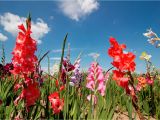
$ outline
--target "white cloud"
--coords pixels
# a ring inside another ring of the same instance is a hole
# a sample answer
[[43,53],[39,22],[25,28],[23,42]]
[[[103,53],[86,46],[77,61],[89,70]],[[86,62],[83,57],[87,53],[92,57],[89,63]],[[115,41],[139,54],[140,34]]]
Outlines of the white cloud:
[[50,60],[54,60],[58,61],[62,58],[58,57],[51,57]]
[[[56,49],[51,51],[54,53],[61,53],[62,51],[62,49]],[[63,50],[66,52],[67,50],[68,49]]]
[[5,41],[9,38],[1,33],[0,34],[0,41]]
[[[25,17],[21,17],[15,14],[14,14],[7,12],[8,13],[4,13],[4,15],[0,15],[0,25],[3,26],[4,30],[10,33],[14,36],[16,36],[19,30],[18,29],[18,25],[21,25],[23,23],[25,25],[26,18]],[[41,18],[37,18],[36,21],[32,21],[32,34],[31,36],[39,43],[43,42],[41,40],[50,30],[50,29],[47,24],[47,23],[44,22]]]
[[[61,53],[62,51],[62,49],[55,49],[51,51],[54,53]],[[70,48],[70,51],[74,51],[80,49],[78,48]],[[69,49],[65,49],[64,52],[67,52],[68,50]]]
[[98,4],[97,0],[62,0],[64,1],[60,1],[60,5],[59,6],[62,12],[71,19],[74,20],[79,21],[79,19],[83,18],[88,15],[92,13],[94,11],[98,9],[99,5],[99,2]]
[[88,56],[92,57],[95,61],[100,55],[101,54],[97,53],[92,52],[94,53],[89,53]]

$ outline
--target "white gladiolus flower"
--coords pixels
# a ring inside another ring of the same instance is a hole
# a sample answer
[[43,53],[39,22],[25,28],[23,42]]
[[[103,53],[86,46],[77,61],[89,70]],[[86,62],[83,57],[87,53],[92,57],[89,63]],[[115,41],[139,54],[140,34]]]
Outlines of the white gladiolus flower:
[[143,35],[148,38],[150,38],[154,36],[156,36],[156,32],[155,34],[151,29],[151,28],[147,30],[149,32],[143,33]]

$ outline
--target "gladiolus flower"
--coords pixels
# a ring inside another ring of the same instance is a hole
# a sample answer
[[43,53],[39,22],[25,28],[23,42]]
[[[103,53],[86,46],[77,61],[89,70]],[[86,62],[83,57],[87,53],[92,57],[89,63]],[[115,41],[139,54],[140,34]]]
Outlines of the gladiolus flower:
[[89,73],[87,77],[87,82],[86,87],[93,91],[98,91],[103,97],[105,94],[105,90],[106,88],[105,84],[105,80],[102,69],[98,64],[97,62],[93,62],[92,64],[91,62],[91,66],[88,71]]
[[21,93],[16,99],[14,102],[17,106],[19,100],[24,99],[27,108],[32,105],[34,105],[36,100],[40,97],[40,91],[38,88],[38,84],[35,80],[39,77],[35,74],[32,74],[36,76],[28,77],[31,76],[31,73],[35,73],[36,71],[37,58],[35,54],[34,56],[36,49],[37,51],[37,44],[35,40],[31,38],[31,20],[30,15],[26,21],[27,28],[24,27],[22,23],[19,27],[18,25],[18,27],[20,31],[16,39],[16,44],[14,48],[12,53],[13,55],[12,61],[14,69],[12,71],[13,74],[16,75],[21,75],[24,80],[22,83],[15,85],[14,89],[17,90],[21,87],[23,88]]
[[120,71],[114,70],[113,71],[113,80],[115,80],[117,84],[126,90],[127,93],[128,91],[129,87],[128,89],[128,84],[129,78],[124,76],[125,74],[125,73]]
[[56,87],[60,86],[59,85],[59,81],[57,79],[55,82]]
[[154,83],[154,79],[156,78],[152,77],[150,76],[152,75],[148,74],[146,76],[146,80],[147,84],[152,85]]
[[18,89],[22,87],[22,83],[18,83],[14,85],[14,91],[16,92]]
[[147,83],[146,78],[142,77],[138,77],[137,80],[138,80],[137,89],[139,91],[146,86]]
[[153,45],[157,42],[157,43],[156,47],[160,47],[160,42],[159,44],[160,39],[156,33],[152,31],[151,27],[150,29],[148,29],[146,33],[143,33],[144,36],[148,38],[148,42]]
[[21,32],[19,32],[17,37],[16,39],[16,43],[15,48],[14,48],[12,53],[13,55],[12,62],[14,67],[13,74],[17,75],[18,74],[27,74],[27,75],[35,71],[35,65],[37,62],[37,58],[34,54],[37,49],[36,45],[36,41],[35,40],[31,38],[30,33],[31,35],[31,23],[30,23],[31,21],[27,19],[27,30],[23,25],[23,24],[19,26],[18,27],[20,31],[21,29]]
[[59,93],[57,92],[52,93],[49,97],[48,97],[50,102],[54,104],[56,101],[56,99],[59,99]]
[[23,89],[21,93],[16,99],[14,102],[15,105],[17,105],[19,100],[24,99],[25,99],[26,103],[26,107],[28,107],[35,104],[35,102],[40,96],[40,90],[38,88],[38,83],[30,83],[32,84],[28,84],[28,86],[27,86]]
[[150,38],[157,35],[156,34],[156,33],[153,32],[151,28],[149,29],[148,29],[146,33],[143,33],[144,36],[148,38]]
[[78,86],[79,88],[81,81],[82,83],[82,74],[79,69],[80,69],[80,59],[79,59],[75,62],[74,66],[75,68],[73,71],[73,76],[72,74],[71,79],[70,83],[69,81],[70,85],[74,86]]
[[10,76],[11,74],[11,72],[9,71],[13,70],[13,64],[12,63],[8,63],[5,65],[0,64],[0,77],[4,78],[2,77],[6,76]]
[[66,88],[65,87],[63,84],[60,88],[60,91],[62,91]]
[[123,51],[126,47],[126,45],[122,44],[121,45],[117,43],[119,42],[115,41],[117,40],[113,38],[110,38],[110,42],[111,46],[108,50],[108,52],[109,56],[113,58],[113,60],[112,65],[116,67],[118,69],[122,71],[128,70],[129,71],[134,71],[135,69],[135,65],[134,61],[135,59],[135,55],[132,53],[131,52],[125,53]]
[[140,59],[144,60],[149,61],[152,56],[146,53],[147,52],[142,52],[141,57],[140,55]]
[[65,58],[62,63],[63,65],[63,66],[61,74],[61,79],[64,84],[66,83],[66,81],[67,73],[73,71],[75,69],[74,65],[71,64],[69,59],[67,58]]
[[126,45],[124,44],[119,44],[116,40],[115,38],[110,38],[110,42],[111,46],[108,50],[108,52],[109,56],[113,58],[113,60],[112,65],[117,68],[117,70],[113,70],[113,78],[119,86],[120,86],[125,89],[128,94],[129,92],[130,91],[128,86],[129,84],[129,80],[128,76],[126,76],[124,75],[128,72],[132,72],[136,69],[135,68],[136,65],[134,61],[135,59],[135,55],[133,53],[129,52],[128,53],[124,52],[124,50],[126,47]]
[[65,59],[64,59],[62,63],[64,67],[65,71],[69,72],[73,70],[74,70],[75,66],[74,68],[74,65],[71,64],[68,58],[67,58]]
[[53,109],[53,113],[56,114],[60,113],[60,112],[63,108],[64,104],[64,100],[62,99],[60,99],[59,94],[58,92],[55,92],[51,94],[48,98],[51,103],[52,109]]
[[23,89],[22,93],[24,96],[25,101],[26,99],[26,105],[29,106],[34,105],[36,100],[40,97],[40,91],[37,86],[38,86],[38,83],[32,83],[34,84],[30,84],[27,88]]

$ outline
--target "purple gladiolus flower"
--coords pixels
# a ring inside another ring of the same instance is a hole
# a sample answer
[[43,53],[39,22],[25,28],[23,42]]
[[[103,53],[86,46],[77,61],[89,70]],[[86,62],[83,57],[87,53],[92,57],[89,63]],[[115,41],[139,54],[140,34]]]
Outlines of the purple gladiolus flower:
[[80,82],[81,83],[83,79],[81,71],[79,70],[80,68],[80,59],[79,59],[75,62],[74,67],[75,69],[73,71],[73,75],[71,77],[70,85],[73,86],[80,86]]

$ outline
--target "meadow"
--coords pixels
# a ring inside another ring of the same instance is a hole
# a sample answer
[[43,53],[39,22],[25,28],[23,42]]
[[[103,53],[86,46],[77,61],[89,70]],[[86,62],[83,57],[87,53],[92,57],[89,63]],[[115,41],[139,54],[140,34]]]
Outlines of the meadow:
[[[64,51],[66,47],[68,33],[64,38],[62,45],[62,50],[60,63],[57,71],[51,74],[49,69],[45,72],[41,70],[41,62],[44,58],[48,58],[47,64],[50,66],[50,62],[48,56],[49,50],[44,55],[36,56],[35,53],[37,51],[37,44],[35,40],[31,38],[31,17],[29,16],[26,21],[26,25],[19,25],[19,32],[17,36],[15,46],[12,53],[12,63],[5,63],[5,51],[2,46],[0,70],[0,119],[13,119],[17,120],[22,119],[90,119],[98,120],[125,119],[138,119],[142,120],[155,119],[160,119],[160,72],[156,66],[153,66],[150,60],[151,56],[144,51],[140,57],[146,64],[146,72],[142,74],[136,73],[135,68],[136,68],[135,57],[134,53],[130,52],[124,52],[127,46],[117,42],[119,41],[112,37],[109,39],[110,47],[107,51],[106,56],[109,55],[113,60],[111,64],[113,67],[109,68],[106,72],[97,61],[97,56],[95,56],[93,62],[88,67],[88,71],[84,72],[80,70],[81,64],[81,54],[77,55],[77,58],[74,63],[71,63],[70,58],[70,51],[68,48],[68,54],[64,57]],[[160,39],[153,31],[149,30],[144,35],[150,39],[150,44],[154,44]]]

